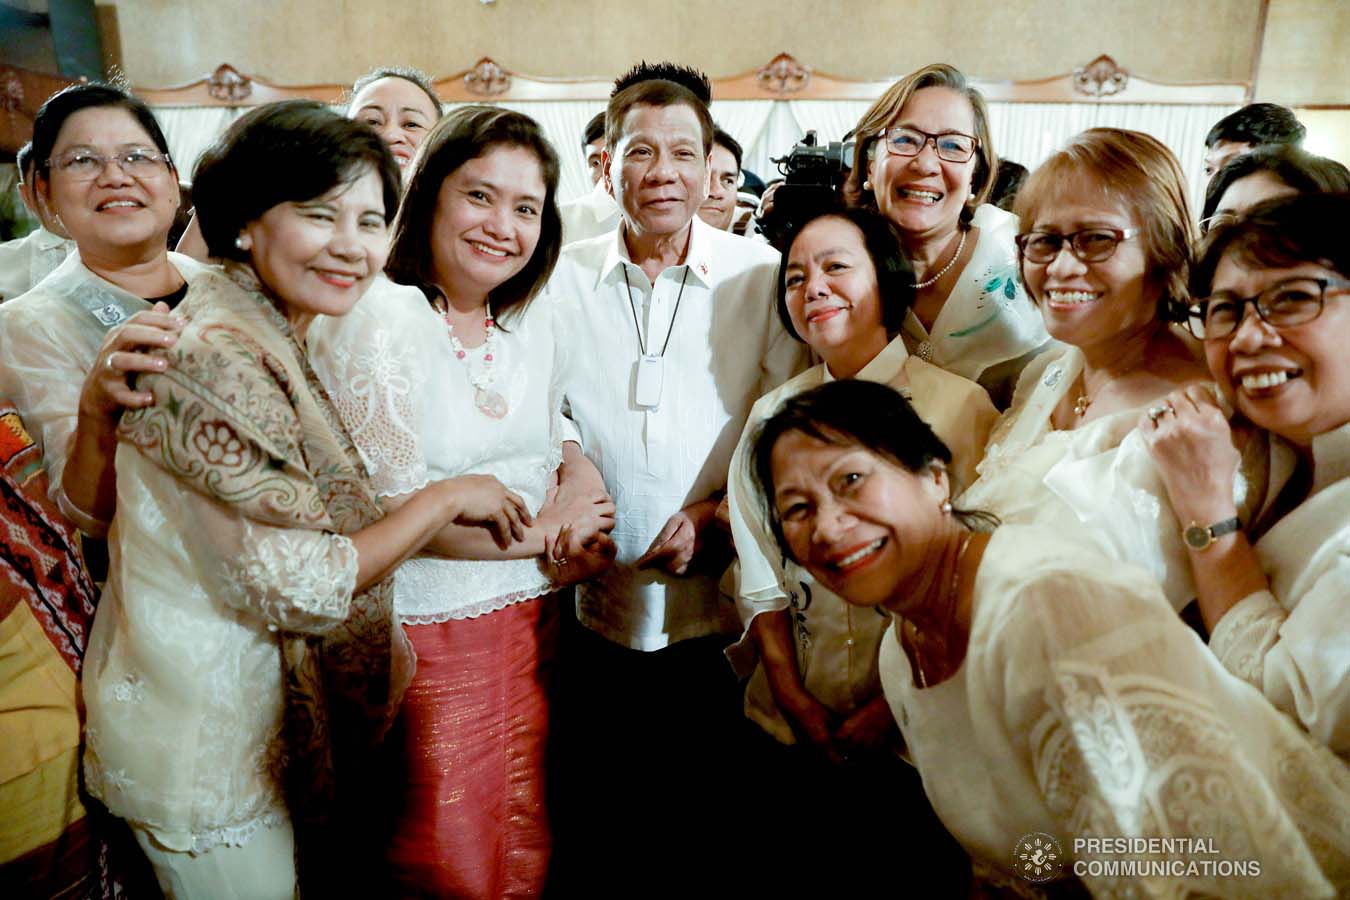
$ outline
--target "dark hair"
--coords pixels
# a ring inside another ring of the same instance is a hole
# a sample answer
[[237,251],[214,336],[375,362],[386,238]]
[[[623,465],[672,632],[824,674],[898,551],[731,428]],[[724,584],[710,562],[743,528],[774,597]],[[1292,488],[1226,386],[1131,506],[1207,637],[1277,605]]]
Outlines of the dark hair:
[[626,116],[630,110],[639,105],[666,107],[683,104],[690,107],[698,118],[702,135],[703,153],[705,158],[711,151],[715,127],[706,101],[683,84],[663,79],[645,79],[636,82],[612,95],[606,111],[606,148],[612,155],[622,137]]
[[365,88],[374,83],[385,78],[399,78],[414,85],[424,92],[432,104],[437,120],[442,116],[443,103],[435,91],[428,76],[415,68],[398,66],[376,68],[357,79],[352,86],[350,94],[346,99],[347,113],[351,113],[350,105]]
[[966,97],[972,108],[977,143],[970,201],[961,214],[961,222],[968,222],[973,216],[973,208],[988,201],[1000,163],[994,149],[987,105],[980,91],[971,84],[962,72],[947,64],[930,64],[904,77],[887,89],[862,116],[854,130],[857,139],[853,167],[845,178],[841,191],[848,205],[876,207],[876,194],[862,186],[869,177],[868,166],[869,155],[878,152],[877,141],[881,131],[899,116],[914,93],[926,87],[944,87],[956,91]]
[[[45,179],[49,173],[49,161],[62,128],[70,116],[85,109],[104,107],[119,107],[126,110],[146,132],[159,152],[168,157],[169,145],[154,115],[144,102],[121,88],[102,83],[86,83],[68,86],[46,100],[39,109],[34,120],[31,147],[35,172]],[[173,168],[171,159],[168,164]]]
[[1306,129],[1290,109],[1275,103],[1251,103],[1221,119],[1210,129],[1205,139],[1205,148],[1211,148],[1220,141],[1257,145],[1268,144],[1299,144],[1306,134]]
[[1191,295],[1202,299],[1210,295],[1216,270],[1226,253],[1236,253],[1239,258],[1264,267],[1285,268],[1311,262],[1326,266],[1345,276],[1350,276],[1350,243],[1344,237],[1344,223],[1350,220],[1350,193],[1306,193],[1272,199],[1256,205],[1237,221],[1214,228],[1203,243],[1199,259],[1192,268]]
[[[824,384],[789,398],[753,432],[747,462],[751,467],[751,476],[764,501],[768,524],[784,554],[791,556],[774,499],[775,489],[772,468],[772,452],[778,441],[789,432],[799,432],[817,440],[840,446],[856,444],[913,473],[921,473],[937,462],[947,467],[951,461],[951,451],[901,394],[884,384],[858,379],[844,379]],[[952,513],[962,525],[973,530],[988,530],[1000,523],[992,513],[952,509]]]
[[524,148],[538,159],[546,188],[539,241],[526,267],[489,293],[489,309],[499,322],[524,310],[531,299],[543,288],[558,258],[562,242],[562,226],[556,198],[559,176],[559,159],[535,120],[521,113],[486,105],[472,105],[455,109],[439,122],[423,142],[411,174],[395,226],[386,272],[394,281],[419,287],[430,297],[436,295],[432,242],[436,209],[443,182],[464,164],[501,145]]
[[584,150],[590,144],[603,138],[605,133],[605,112],[601,111],[592,117],[587,123],[584,129],[581,144]]
[[324,104],[307,100],[287,100],[255,108],[234,122],[201,157],[194,172],[193,193],[202,236],[212,257],[247,262],[250,254],[234,245],[243,227],[279,204],[317,198],[340,184],[353,182],[371,169],[381,178],[386,223],[392,220],[399,203],[400,173],[391,153],[375,131],[363,123],[345,118]]
[[862,233],[864,246],[875,270],[884,326],[888,334],[893,336],[899,332],[915,297],[913,268],[901,248],[898,232],[893,224],[878,212],[863,208],[848,208],[835,204],[810,211],[785,237],[785,248],[777,282],[777,313],[788,334],[799,341],[805,341],[792,326],[786,299],[786,276],[791,247],[807,226],[822,218],[833,217],[852,223]]
[[627,89],[643,81],[661,80],[675,83],[684,87],[692,93],[705,105],[710,104],[712,99],[712,89],[710,80],[706,74],[692,67],[668,62],[650,63],[642,61],[616,79],[610,95],[611,99]]
[[1204,204],[1201,216],[1202,228],[1214,216],[1225,193],[1237,180],[1262,172],[1268,172],[1289,187],[1301,193],[1322,192],[1340,192],[1350,190],[1350,171],[1339,162],[1312,154],[1294,145],[1271,145],[1238,155],[1229,160],[1214,174],[1206,188]]
[[741,169],[743,157],[743,148],[731,135],[720,127],[715,125],[714,132],[713,143],[721,146],[728,150],[733,156],[738,171]]
[[992,204],[1006,211],[1012,211],[1019,191],[1028,178],[1029,173],[1026,167],[1016,162],[1004,159],[1000,161],[990,200]]

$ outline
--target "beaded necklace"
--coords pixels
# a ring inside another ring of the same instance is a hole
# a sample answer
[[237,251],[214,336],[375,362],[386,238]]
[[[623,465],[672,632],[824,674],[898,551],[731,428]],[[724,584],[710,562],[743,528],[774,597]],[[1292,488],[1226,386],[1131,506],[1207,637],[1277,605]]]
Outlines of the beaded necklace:
[[485,303],[484,310],[485,341],[482,366],[475,372],[467,358],[467,350],[455,334],[447,303],[444,309],[438,309],[446,325],[450,346],[456,357],[464,363],[467,376],[475,391],[474,404],[479,411],[493,419],[502,419],[508,414],[509,408],[505,398],[493,388],[493,371],[498,340],[498,334],[490,308]]

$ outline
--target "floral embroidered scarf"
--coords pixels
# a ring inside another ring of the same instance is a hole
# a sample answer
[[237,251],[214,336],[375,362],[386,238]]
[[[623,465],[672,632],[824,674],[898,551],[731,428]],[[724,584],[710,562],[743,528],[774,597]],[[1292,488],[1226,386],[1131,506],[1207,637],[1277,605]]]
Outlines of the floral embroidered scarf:
[[[264,524],[348,534],[374,523],[381,515],[362,462],[285,319],[259,289],[251,271],[232,265],[225,274],[209,273],[193,281],[179,311],[190,320],[199,340],[170,350],[167,372],[141,378],[140,387],[155,392],[156,405],[124,414],[118,436],[191,488]],[[342,867],[324,863],[344,840],[338,814],[351,815],[352,795],[361,793],[371,749],[386,732],[413,671],[412,651],[394,615],[391,578],[353,596],[345,624],[325,636],[279,633],[285,697],[285,770],[281,777],[295,830],[301,893],[327,895],[324,880],[341,878]]]

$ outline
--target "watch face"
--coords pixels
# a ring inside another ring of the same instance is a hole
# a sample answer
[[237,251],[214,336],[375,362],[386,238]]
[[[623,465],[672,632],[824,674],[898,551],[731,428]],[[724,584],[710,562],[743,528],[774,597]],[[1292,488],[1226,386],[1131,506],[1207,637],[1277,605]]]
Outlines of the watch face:
[[1211,542],[1211,536],[1209,528],[1195,524],[1192,524],[1185,529],[1183,537],[1186,543],[1191,547],[1197,549],[1205,549]]

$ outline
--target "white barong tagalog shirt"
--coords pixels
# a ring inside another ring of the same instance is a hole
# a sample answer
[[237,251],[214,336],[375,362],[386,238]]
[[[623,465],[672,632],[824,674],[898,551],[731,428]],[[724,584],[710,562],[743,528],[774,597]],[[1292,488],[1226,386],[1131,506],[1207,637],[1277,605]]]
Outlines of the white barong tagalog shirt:
[[[715,573],[677,576],[632,567],[673,514],[695,501],[707,499],[725,486],[730,458],[754,400],[804,367],[806,350],[787,335],[776,314],[775,293],[779,254],[768,246],[712,228],[695,217],[685,263],[667,268],[653,283],[629,260],[621,230],[566,247],[548,287],[547,300],[555,305],[559,342],[568,346],[570,362],[563,378],[565,400],[586,454],[598,468],[616,504],[617,563],[603,575],[577,589],[579,621],[616,642],[637,650],[656,650],[683,639],[739,629],[734,605],[719,600]],[[640,354],[639,327],[648,353],[659,354],[665,345],[660,403],[653,409],[638,408],[634,394],[635,367]]]

